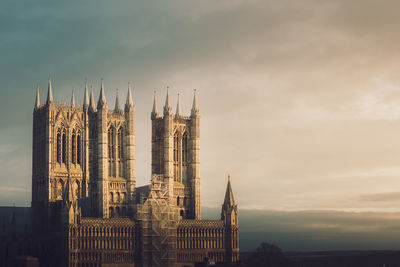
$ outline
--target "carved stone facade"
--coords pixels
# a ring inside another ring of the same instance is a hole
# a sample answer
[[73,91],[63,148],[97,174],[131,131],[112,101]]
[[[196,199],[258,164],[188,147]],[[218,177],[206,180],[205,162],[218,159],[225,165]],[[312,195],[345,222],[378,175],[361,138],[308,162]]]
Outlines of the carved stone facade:
[[99,99],[96,107],[92,90],[89,97],[86,84],[83,106],[76,106],[73,94],[69,105],[53,102],[52,87],[50,79],[46,103],[41,106],[38,91],[33,116],[32,212],[32,223],[35,241],[42,247],[57,250],[53,259],[47,255],[37,255],[44,266],[61,265],[70,266],[191,266],[208,258],[218,262],[235,262],[239,260],[238,232],[238,213],[229,180],[220,220],[201,220],[199,155],[200,147],[200,117],[195,95],[190,116],[186,117],[180,114],[179,96],[175,115],[172,111],[168,91],[165,103],[163,116],[159,116],[155,98],[151,115],[152,125],[152,173],[151,184],[137,189],[141,197],[136,196],[135,179],[135,111],[129,86],[124,111],[120,107],[117,93],[114,110],[108,109],[102,80]]

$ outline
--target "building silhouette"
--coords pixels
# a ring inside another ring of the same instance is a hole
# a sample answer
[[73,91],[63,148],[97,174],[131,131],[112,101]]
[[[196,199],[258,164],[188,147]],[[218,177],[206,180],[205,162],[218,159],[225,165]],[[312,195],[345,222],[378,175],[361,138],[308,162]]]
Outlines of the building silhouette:
[[151,116],[152,126],[151,181],[149,185],[135,188],[135,110],[129,85],[125,105],[122,110],[117,92],[114,109],[108,109],[103,80],[101,82],[100,95],[96,105],[92,89],[89,96],[88,87],[85,83],[84,101],[82,106],[76,105],[73,93],[69,104],[54,102],[51,80],[49,79],[46,103],[41,104],[38,89],[33,114],[33,129],[31,235],[33,247],[30,254],[38,258],[41,266],[193,266],[207,259],[220,263],[233,263],[239,261],[238,224],[238,209],[235,203],[229,177],[220,220],[201,220],[200,192],[200,116],[195,93],[190,116],[182,115],[178,96],[176,112],[172,112],[168,90],[162,116],[158,111],[155,96]]

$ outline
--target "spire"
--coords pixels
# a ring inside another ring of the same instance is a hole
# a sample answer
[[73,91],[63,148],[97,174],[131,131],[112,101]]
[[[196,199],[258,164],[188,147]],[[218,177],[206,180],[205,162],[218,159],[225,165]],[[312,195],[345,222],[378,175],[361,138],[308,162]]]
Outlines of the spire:
[[231,207],[235,205],[235,203],[232,188],[231,189],[230,175],[228,175],[228,182],[225,197],[223,206],[231,206]]
[[128,90],[126,102],[125,107],[125,111],[129,111],[129,110],[134,108],[132,97],[131,90],[131,85],[129,81],[128,83]]
[[84,110],[86,108],[88,108],[89,104],[88,89],[87,83],[85,80],[85,90],[84,97],[83,106]]
[[199,115],[199,109],[197,104],[196,95],[196,89],[194,89],[194,93],[193,104],[191,112],[191,116],[194,116]]
[[36,98],[35,103],[35,109],[38,109],[40,106],[40,99],[39,90],[39,86],[37,86]]
[[71,102],[71,106],[75,106],[75,99],[74,94],[74,90],[72,90]]
[[178,92],[177,104],[176,108],[176,112],[175,116],[177,117],[181,116],[180,111],[180,96]]
[[116,89],[116,93],[115,106],[114,110],[117,111],[121,111],[120,105],[119,104],[118,93],[118,89]]
[[52,85],[51,80],[49,77],[48,84],[48,91],[46,104],[48,105],[53,103]]
[[99,109],[104,108],[102,107],[107,107],[107,104],[105,96],[104,87],[104,82],[102,77],[101,80],[101,88],[98,102],[97,107]]
[[89,107],[91,111],[95,112],[96,110],[94,98],[93,91],[92,87],[91,86],[90,98]]
[[156,101],[156,91],[154,91],[154,95],[153,106],[151,116],[152,118],[156,118],[158,115],[158,113]]
[[164,109],[164,115],[166,114],[170,114],[172,111],[171,104],[170,106],[169,93],[169,88],[167,85],[167,92],[165,104]]

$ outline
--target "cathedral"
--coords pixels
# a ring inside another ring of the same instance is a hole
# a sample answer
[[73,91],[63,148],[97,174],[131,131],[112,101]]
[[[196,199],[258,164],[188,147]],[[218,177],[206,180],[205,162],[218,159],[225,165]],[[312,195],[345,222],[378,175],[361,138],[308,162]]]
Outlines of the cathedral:
[[155,97],[151,113],[151,176],[149,185],[136,187],[135,164],[135,109],[129,84],[125,105],[122,109],[117,92],[114,109],[108,108],[102,79],[97,104],[92,89],[89,95],[87,83],[85,87],[83,105],[76,105],[73,92],[70,104],[54,102],[51,80],[49,80],[46,101],[41,105],[38,89],[33,114],[32,191],[31,218],[33,250],[32,255],[38,258],[41,266],[201,266],[203,262],[233,264],[239,261],[238,210],[233,194],[229,177],[221,209],[221,217],[217,220],[201,220],[200,167],[200,116],[195,92],[190,116],[182,115],[178,96],[176,110],[173,114],[168,91],[162,113],[159,113]]

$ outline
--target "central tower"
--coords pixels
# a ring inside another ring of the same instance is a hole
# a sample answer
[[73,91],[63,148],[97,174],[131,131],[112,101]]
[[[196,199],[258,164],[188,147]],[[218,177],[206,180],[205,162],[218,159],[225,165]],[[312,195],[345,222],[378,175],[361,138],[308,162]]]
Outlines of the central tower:
[[177,102],[176,112],[174,115],[170,104],[169,91],[167,88],[167,94],[163,111],[163,116],[159,116],[157,108],[156,98],[154,97],[153,109],[151,113],[152,125],[152,176],[157,175],[161,175],[168,186],[168,193],[169,200],[177,205],[179,209],[180,216],[185,219],[201,219],[200,200],[200,172],[199,168],[200,136],[200,117],[196,99],[196,92],[194,95],[193,104],[190,116],[182,116],[180,112],[180,107],[179,94]]

